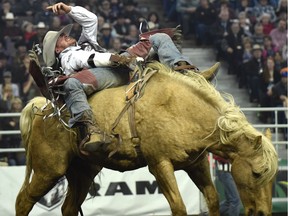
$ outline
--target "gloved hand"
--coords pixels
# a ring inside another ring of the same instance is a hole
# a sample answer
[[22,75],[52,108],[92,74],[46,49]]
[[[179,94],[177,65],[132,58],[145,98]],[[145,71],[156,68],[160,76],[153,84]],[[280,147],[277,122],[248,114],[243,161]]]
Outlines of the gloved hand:
[[137,62],[142,62],[145,60],[141,57],[131,56],[127,56],[115,54],[112,54],[110,58],[110,61],[114,62],[121,65],[125,65],[129,67],[130,69],[134,70]]
[[121,65],[128,65],[136,60],[136,57],[129,56],[129,57],[127,56],[115,54],[112,54],[110,58],[110,62],[111,61],[115,63],[117,63]]

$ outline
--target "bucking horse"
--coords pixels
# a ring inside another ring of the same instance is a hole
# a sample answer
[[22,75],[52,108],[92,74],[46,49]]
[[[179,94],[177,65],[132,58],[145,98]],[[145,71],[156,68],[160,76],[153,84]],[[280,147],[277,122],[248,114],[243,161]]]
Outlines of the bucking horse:
[[256,215],[267,216],[272,215],[272,183],[278,168],[278,157],[268,132],[264,134],[253,127],[229,94],[221,94],[208,82],[200,74],[192,72],[188,76],[178,73],[158,62],[147,63],[145,70],[156,72],[150,78],[140,92],[138,98],[131,103],[125,99],[127,86],[123,86],[104,90],[89,97],[89,103],[100,126],[106,133],[114,137],[111,144],[88,154],[82,154],[78,148],[79,139],[77,130],[68,128],[63,122],[69,120],[69,112],[64,109],[61,110],[61,122],[58,115],[51,115],[54,111],[53,105],[43,97],[37,97],[31,100],[22,111],[20,119],[20,127],[22,138],[25,144],[27,159],[25,180],[16,200],[16,216],[27,216],[36,202],[50,190],[61,177],[66,176],[68,183],[68,191],[62,207],[62,214],[66,216],[76,216],[86,196],[95,176],[100,172],[103,167],[123,172],[147,166],[149,170],[154,176],[158,185],[168,202],[173,216],[186,216],[187,212],[179,191],[174,173],[177,170],[184,170],[203,194],[206,200],[210,216],[219,216],[219,199],[211,177],[207,156],[209,152],[227,159],[231,162],[232,166],[231,172],[238,188],[245,211],[245,216]]

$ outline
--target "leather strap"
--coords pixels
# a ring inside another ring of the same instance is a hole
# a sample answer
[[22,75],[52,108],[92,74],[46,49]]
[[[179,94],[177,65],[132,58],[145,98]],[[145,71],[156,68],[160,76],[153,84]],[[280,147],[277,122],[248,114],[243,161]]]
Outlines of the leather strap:
[[200,70],[194,65],[181,65],[174,68],[175,71],[187,70],[191,70],[198,71]]

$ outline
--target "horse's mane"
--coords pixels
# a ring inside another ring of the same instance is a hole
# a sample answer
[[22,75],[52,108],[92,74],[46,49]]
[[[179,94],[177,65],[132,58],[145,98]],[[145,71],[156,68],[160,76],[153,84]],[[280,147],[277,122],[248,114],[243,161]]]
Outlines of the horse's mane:
[[149,67],[158,71],[158,73],[163,74],[167,76],[169,76],[174,80],[176,80],[184,85],[187,85],[191,89],[199,94],[203,100],[206,100],[210,103],[221,112],[220,110],[223,109],[223,106],[227,106],[227,103],[225,103],[225,99],[221,96],[220,92],[215,89],[213,85],[212,85],[202,76],[198,73],[192,72],[188,72],[187,76],[183,76],[180,72],[176,72],[169,67],[156,61],[147,65]]
[[262,136],[262,144],[258,148],[254,148],[255,151],[250,153],[255,156],[260,154],[263,156],[261,160],[253,160],[253,167],[255,172],[261,174],[261,177],[257,179],[259,184],[269,181],[275,174],[277,170],[277,160],[275,160],[275,155],[277,158],[277,154],[270,140],[257,130],[248,122],[246,117],[241,110],[235,103],[233,96],[227,93],[221,93],[214,88],[204,77],[197,73],[189,72],[188,76],[184,76],[179,73],[174,71],[166,66],[157,62],[153,62],[147,66],[157,70],[160,74],[165,74],[182,83],[189,86],[194,91],[200,94],[202,99],[210,102],[219,112],[220,116],[216,122],[214,130],[211,135],[218,130],[221,137],[219,137],[221,144],[230,144],[235,145],[239,144],[236,139],[242,136],[246,136],[248,140],[254,141],[257,136]]
[[249,124],[245,116],[238,106],[235,103],[233,96],[227,93],[221,93],[215,89],[216,88],[212,85],[202,76],[199,73],[189,72],[188,76],[184,76],[179,73],[174,71],[166,66],[157,62],[150,63],[148,66],[159,71],[159,73],[172,77],[173,80],[177,80],[185,85],[188,85],[191,89],[201,95],[201,99],[206,100],[219,111],[220,116],[217,121],[215,127],[214,131],[219,128],[220,132],[220,139],[222,144],[226,144],[230,143],[235,138],[231,136],[231,132],[236,132],[245,126]]

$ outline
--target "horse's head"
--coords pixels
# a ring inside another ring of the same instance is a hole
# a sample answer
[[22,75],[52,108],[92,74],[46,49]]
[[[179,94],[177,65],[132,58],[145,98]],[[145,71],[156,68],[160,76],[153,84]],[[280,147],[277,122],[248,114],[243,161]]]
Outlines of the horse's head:
[[[239,154],[234,158],[231,172],[238,189],[241,199],[245,209],[245,215],[256,215],[267,216],[272,214],[272,184],[278,169],[278,157],[273,145],[268,137],[270,132],[266,132],[266,136],[262,135],[257,135],[253,137],[250,132],[249,136],[243,135],[238,141]],[[243,146],[241,142],[245,142]]]

